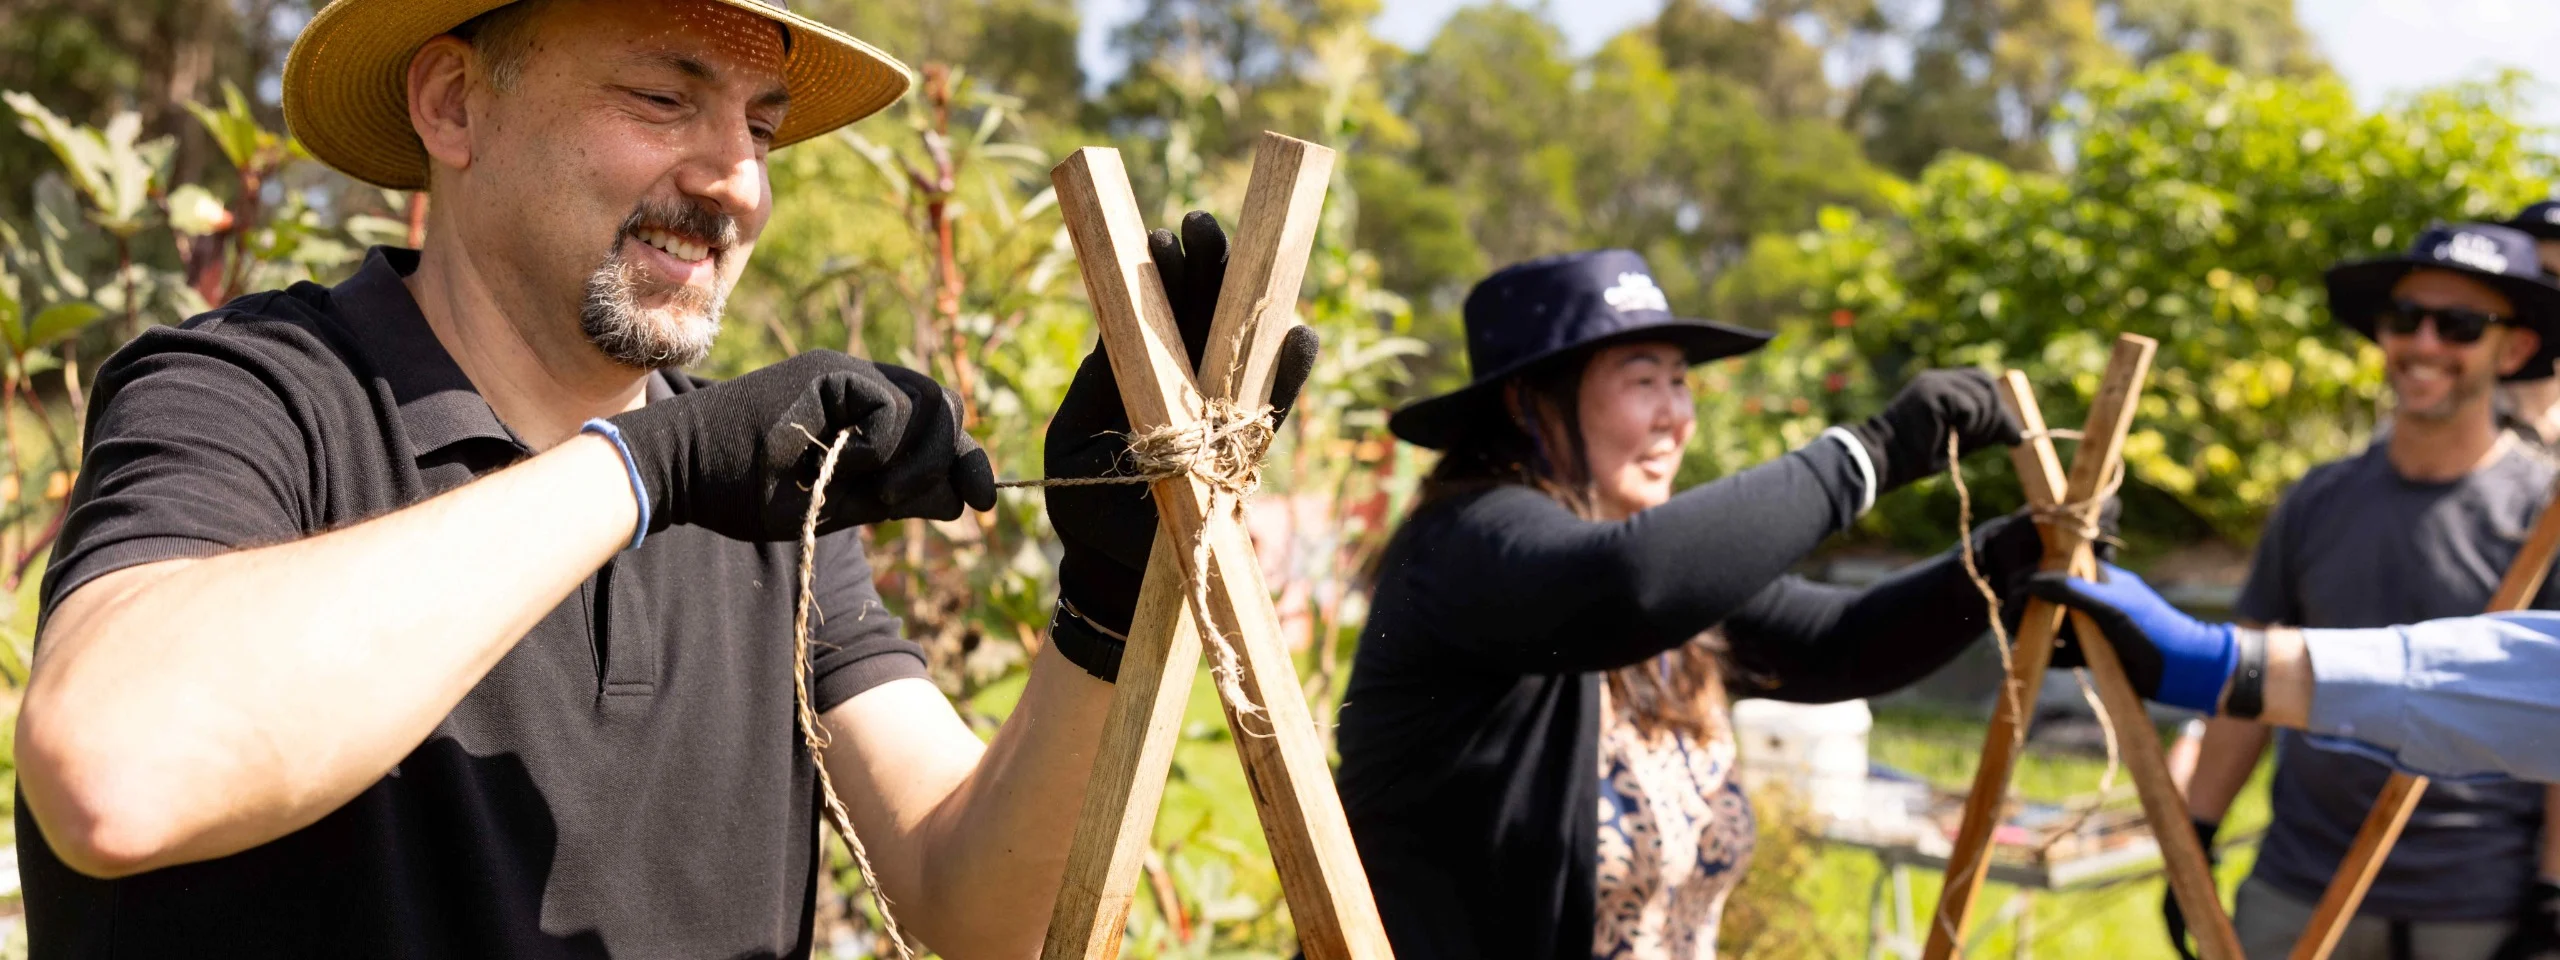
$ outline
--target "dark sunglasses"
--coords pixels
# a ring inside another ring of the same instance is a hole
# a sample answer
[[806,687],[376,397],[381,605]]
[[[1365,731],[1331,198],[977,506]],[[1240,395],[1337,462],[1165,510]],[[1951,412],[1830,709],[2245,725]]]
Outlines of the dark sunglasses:
[[2381,309],[2377,315],[2377,329],[2381,332],[2407,336],[2416,334],[2424,323],[2432,318],[2438,339],[2449,344],[2467,344],[2478,341],[2490,326],[2511,323],[2512,318],[2494,314],[2457,308],[2431,307],[2405,301],[2396,301]]

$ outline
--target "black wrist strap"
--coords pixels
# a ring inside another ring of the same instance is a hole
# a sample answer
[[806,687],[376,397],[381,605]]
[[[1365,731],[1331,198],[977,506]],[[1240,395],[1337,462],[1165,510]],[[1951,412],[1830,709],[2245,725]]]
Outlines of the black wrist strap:
[[1084,617],[1062,597],[1053,613],[1049,639],[1061,655],[1091,675],[1106,682],[1116,682],[1125,649],[1125,638],[1115,637],[1108,631]]
[[2266,637],[2264,631],[2236,626],[2233,632],[2238,654],[2238,664],[2233,674],[2225,699],[2223,715],[2236,719],[2254,720],[2262,713],[2265,677],[2268,660]]

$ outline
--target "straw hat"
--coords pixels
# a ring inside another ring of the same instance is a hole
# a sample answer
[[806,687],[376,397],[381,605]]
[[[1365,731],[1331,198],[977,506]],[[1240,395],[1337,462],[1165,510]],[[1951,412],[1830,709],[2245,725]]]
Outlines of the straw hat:
[[[413,55],[426,41],[511,0],[332,0],[303,30],[289,55],[283,78],[283,107],[289,130],[317,158],[354,178],[392,189],[424,188],[429,160],[411,125],[406,102],[406,74]],[[788,27],[790,42],[784,73],[792,104],[772,143],[776,148],[809,139],[874,113],[901,98],[914,80],[908,67],[871,45],[786,9],[788,0],[715,0]]]

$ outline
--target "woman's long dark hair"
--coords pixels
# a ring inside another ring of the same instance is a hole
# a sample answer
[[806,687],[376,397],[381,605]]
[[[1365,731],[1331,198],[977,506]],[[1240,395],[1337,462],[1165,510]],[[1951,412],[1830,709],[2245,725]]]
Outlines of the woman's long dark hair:
[[[1579,393],[1590,352],[1515,375],[1472,431],[1451,446],[1422,484],[1416,508],[1505,485],[1524,485],[1540,491],[1584,519],[1598,519],[1599,511],[1587,460],[1587,447],[1579,422]],[[1666,654],[1608,672],[1606,681],[1611,697],[1632,707],[1640,729],[1647,737],[1664,731],[1678,731],[1703,742],[1724,733],[1727,706],[1722,682],[1724,645],[1722,635],[1712,628]]]

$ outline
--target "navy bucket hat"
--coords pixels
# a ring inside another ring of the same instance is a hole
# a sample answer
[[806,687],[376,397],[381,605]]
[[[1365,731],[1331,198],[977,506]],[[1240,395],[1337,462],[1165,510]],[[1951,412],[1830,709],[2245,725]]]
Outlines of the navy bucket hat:
[[2437,269],[2465,275],[2490,285],[2511,301],[2517,313],[2515,322],[2539,333],[2542,349],[2507,381],[2537,380],[2552,376],[2554,359],[2560,359],[2560,291],[2541,270],[2533,237],[2511,227],[2477,223],[2437,225],[2421,233],[2406,255],[2341,264],[2325,274],[2332,319],[2373,339],[2377,316],[2390,301],[2390,291],[2406,274],[2419,269]]
[[1472,383],[1451,393],[1410,404],[1392,415],[1388,427],[1401,439],[1426,448],[1447,449],[1487,422],[1502,422],[1500,384],[1517,374],[1609,345],[1633,342],[1664,342],[1679,346],[1690,365],[1746,353],[1765,345],[1770,333],[1674,315],[1642,257],[1629,250],[1602,250],[1541,258],[1505,267],[1475,285],[1462,307]]

